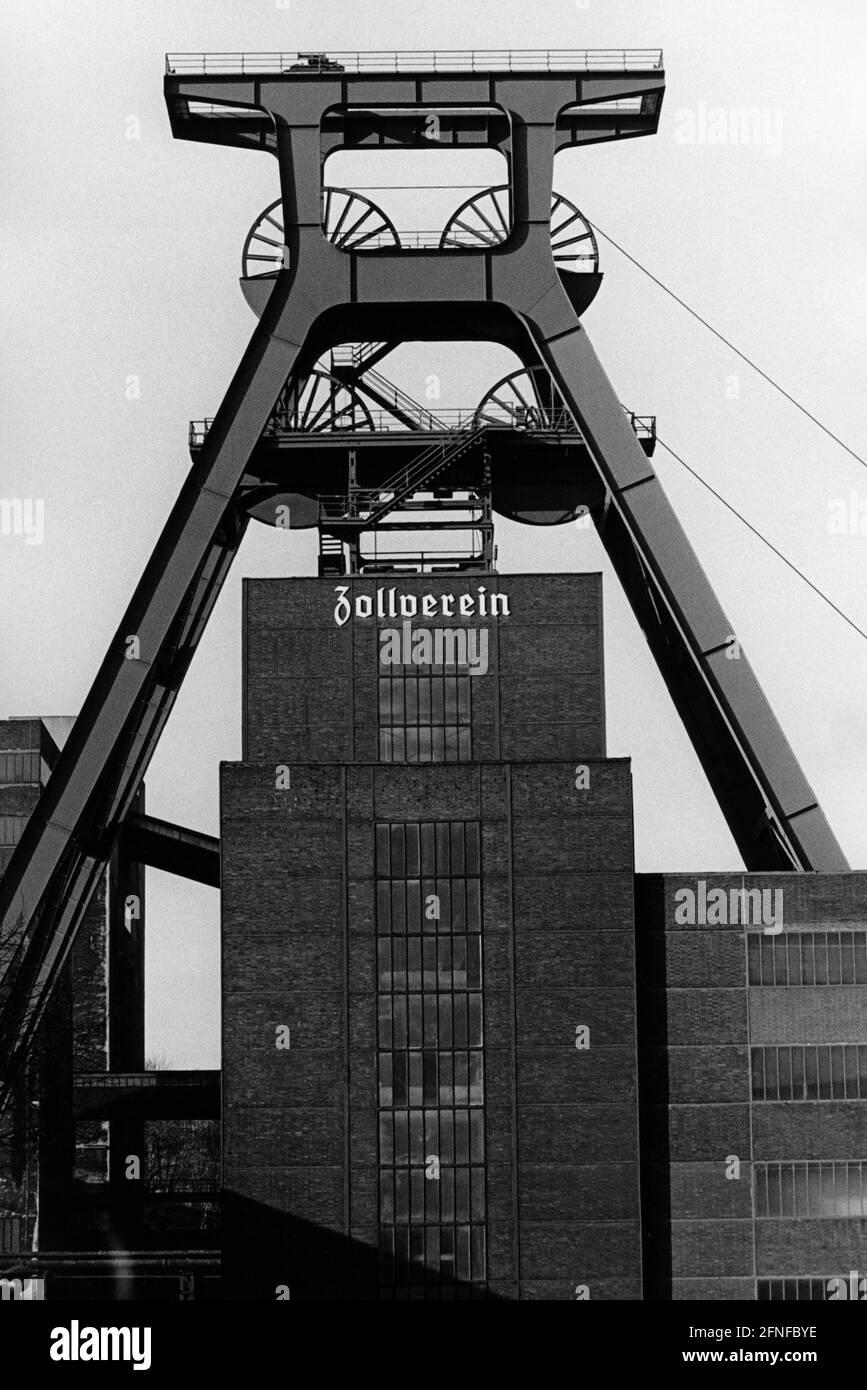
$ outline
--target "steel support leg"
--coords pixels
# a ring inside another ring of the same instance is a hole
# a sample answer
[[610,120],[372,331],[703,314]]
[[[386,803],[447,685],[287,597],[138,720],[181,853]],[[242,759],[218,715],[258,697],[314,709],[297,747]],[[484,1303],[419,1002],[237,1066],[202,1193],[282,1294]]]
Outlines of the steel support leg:
[[660,484],[631,427],[583,326],[578,321],[564,330],[561,305],[556,332],[549,332],[529,315],[523,315],[534,346],[578,423],[607,490],[607,502],[596,518],[602,538],[723,811],[749,871],[785,869],[844,871],[849,867],[845,857]]
[[0,984],[0,1091],[14,1059],[23,1056],[73,941],[77,927],[137,790],[244,531],[247,520],[236,511],[238,492],[250,460],[279,395],[292,372],[314,316],[304,296],[293,297],[291,275],[281,275],[195,463],[186,480],[44,792],[0,883],[0,941],[7,966]]

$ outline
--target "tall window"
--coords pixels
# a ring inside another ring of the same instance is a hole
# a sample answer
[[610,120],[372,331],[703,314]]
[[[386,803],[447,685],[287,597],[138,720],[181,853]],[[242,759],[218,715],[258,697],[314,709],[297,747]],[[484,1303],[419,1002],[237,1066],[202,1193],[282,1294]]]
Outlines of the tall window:
[[482,1295],[486,1273],[483,1027],[479,824],[456,822],[380,823],[376,827],[380,1225],[383,1298],[470,1297]]
[[448,675],[441,667],[389,667],[389,674],[379,676],[380,757],[383,762],[400,763],[462,762],[471,760],[471,677],[467,675]]

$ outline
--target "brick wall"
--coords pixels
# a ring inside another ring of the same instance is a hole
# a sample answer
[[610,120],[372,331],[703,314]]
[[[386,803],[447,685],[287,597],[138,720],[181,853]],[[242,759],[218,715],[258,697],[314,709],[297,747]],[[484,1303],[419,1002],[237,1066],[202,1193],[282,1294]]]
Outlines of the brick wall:
[[[348,577],[339,585],[321,579],[247,580],[244,585],[244,757],[254,761],[362,762],[378,760],[378,632],[401,626],[402,618],[376,617],[376,593],[381,589],[386,612],[390,593],[415,597],[420,610],[423,595],[459,597],[466,593],[480,603],[479,587],[484,587],[488,607],[494,593],[507,598],[510,616],[420,616],[411,620],[414,627],[479,628],[488,632],[489,673],[472,679],[473,756],[476,760],[605,757],[600,575],[572,576],[411,576],[374,580]],[[353,604],[359,596],[372,599],[374,617],[352,617],[340,628],[333,617],[341,588]]]
[[[848,873],[831,875],[639,875],[637,885],[642,1175],[647,1216],[645,1271],[649,1297],[699,1299],[755,1298],[757,1278],[841,1273],[867,1266],[866,1222],[858,1215],[813,1219],[803,1216],[759,1216],[753,1188],[753,1163],[800,1164],[807,1160],[858,1162],[864,1158],[867,1101],[850,1099],[767,1101],[752,1097],[751,1049],[766,1045],[867,1043],[867,985],[749,984],[747,940],[757,934],[768,939],[763,922],[706,924],[676,920],[688,901],[680,892],[689,888],[698,904],[701,889],[723,888],[730,904],[732,889],[779,890],[783,933],[850,931],[867,926],[867,874]],[[740,1178],[726,1177],[734,1158],[740,1159]]]
[[[604,761],[600,581],[591,576],[434,576],[345,581],[349,599],[369,598],[375,614],[377,588],[415,596],[493,592],[508,595],[509,616],[413,619],[413,624],[488,625],[490,672],[472,680],[472,763],[378,766],[378,631],[402,619],[353,617],[341,628],[333,621],[338,586],[327,580],[245,582],[244,762],[221,768],[224,1182],[227,1187],[225,1264],[229,1296],[271,1299],[282,1284],[305,1297],[376,1297],[378,1231],[375,822],[465,820],[482,825],[487,1270],[492,1297],[573,1300],[584,1285],[593,1299],[641,1297],[631,787],[628,763]],[[576,1048],[577,1028],[589,1029],[589,1048]],[[280,1026],[289,1028],[290,1048],[276,1047]],[[278,787],[280,767],[289,770],[290,786]]]

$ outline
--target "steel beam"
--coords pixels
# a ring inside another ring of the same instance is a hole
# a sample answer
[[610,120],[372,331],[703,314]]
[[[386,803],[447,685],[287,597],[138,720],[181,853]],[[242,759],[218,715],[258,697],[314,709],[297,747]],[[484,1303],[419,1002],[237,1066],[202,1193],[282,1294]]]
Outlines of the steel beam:
[[73,1093],[74,1114],[77,1120],[117,1120],[121,1118],[139,1121],[159,1119],[219,1119],[221,1074],[212,1070],[208,1071],[75,1074]]
[[850,866],[755,676],[730,620],[726,617],[646,454],[641,448],[581,323],[548,334],[527,316],[528,327],[536,349],[575,416],[607,491],[606,504],[595,513],[600,534],[749,871],[784,869],[843,871]]
[[236,512],[235,500],[249,462],[279,395],[292,372],[311,323],[311,306],[293,296],[291,276],[283,275],[256,329],[202,448],[188,476],[50,778],[0,883],[0,937],[8,946],[12,960],[0,983],[0,1097],[15,1060],[23,1057],[71,945],[90,896],[138,788],[248,521]]
[[126,818],[122,838],[123,846],[127,854],[137,862],[217,888],[220,886],[220,843],[218,838],[140,813],[132,813]]

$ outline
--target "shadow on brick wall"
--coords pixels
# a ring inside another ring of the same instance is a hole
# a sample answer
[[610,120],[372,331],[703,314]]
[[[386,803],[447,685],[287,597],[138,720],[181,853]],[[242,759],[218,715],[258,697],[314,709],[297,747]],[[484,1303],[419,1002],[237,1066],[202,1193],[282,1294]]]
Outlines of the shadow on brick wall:
[[274,1302],[281,1296],[304,1301],[376,1301],[399,1299],[445,1301],[496,1300],[487,1290],[431,1273],[418,1265],[397,1261],[383,1285],[379,1249],[229,1192],[223,1193],[223,1299]]

